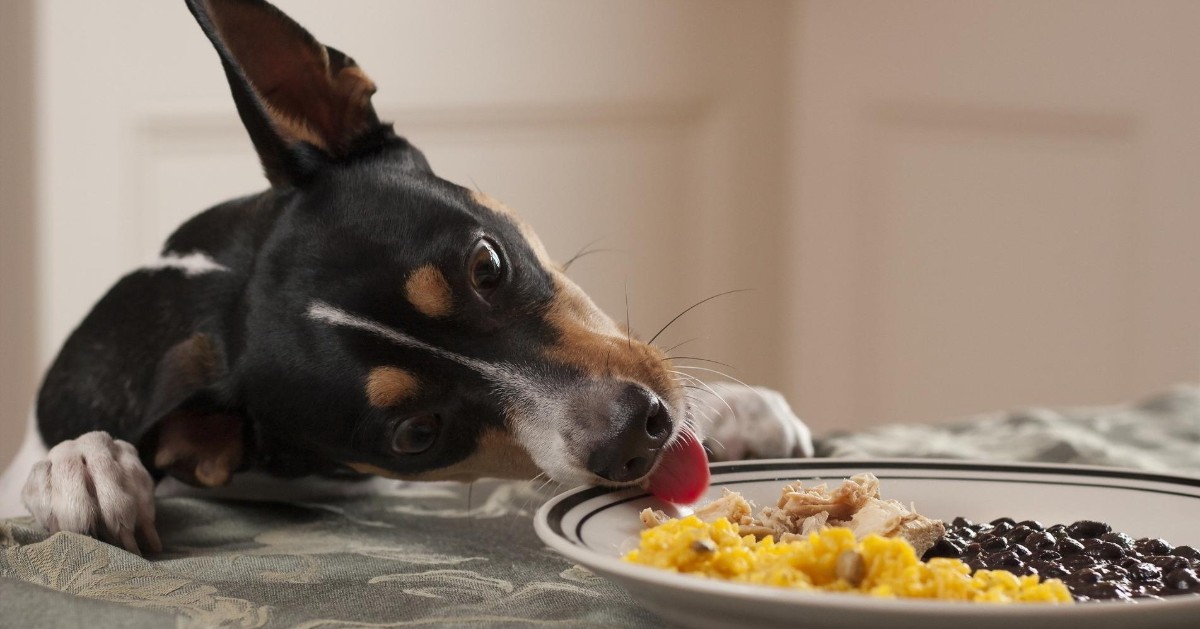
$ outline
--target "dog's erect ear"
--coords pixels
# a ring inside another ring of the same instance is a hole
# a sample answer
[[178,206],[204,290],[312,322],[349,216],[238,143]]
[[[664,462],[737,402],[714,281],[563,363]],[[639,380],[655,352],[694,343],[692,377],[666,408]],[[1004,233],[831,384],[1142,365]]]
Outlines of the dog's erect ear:
[[224,374],[221,350],[209,335],[196,334],[175,345],[164,354],[157,367],[152,393],[143,424],[144,432],[136,438],[140,451],[148,453],[150,468],[160,473],[164,472],[193,485],[213,487],[226,484],[243,462],[245,440],[244,423],[241,417],[227,412],[213,399],[212,388]]
[[278,186],[301,183],[326,161],[342,159],[393,137],[390,125],[381,125],[370,101],[376,85],[347,55],[321,44],[303,28],[272,5],[262,0],[186,0],[188,7],[220,55],[240,115],[258,153],[269,181]]

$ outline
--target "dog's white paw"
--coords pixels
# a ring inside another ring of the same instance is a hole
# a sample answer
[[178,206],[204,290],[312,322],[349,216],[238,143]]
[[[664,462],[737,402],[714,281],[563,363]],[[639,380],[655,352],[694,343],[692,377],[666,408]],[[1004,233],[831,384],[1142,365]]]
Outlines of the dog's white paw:
[[713,460],[738,460],[750,458],[776,458],[811,457],[814,451],[810,429],[793,413],[783,396],[774,390],[725,382],[708,383],[712,391],[704,408],[696,413],[697,420],[707,424],[705,445],[711,450]]
[[136,533],[140,536],[146,549],[152,552],[160,552],[161,546],[154,524],[154,483],[138,456],[135,448],[128,442],[113,439],[107,432],[95,431],[58,444],[49,451],[45,459],[34,466],[22,491],[22,500],[33,516],[41,525],[51,532],[66,531],[91,535],[122,546],[131,552],[140,553]]

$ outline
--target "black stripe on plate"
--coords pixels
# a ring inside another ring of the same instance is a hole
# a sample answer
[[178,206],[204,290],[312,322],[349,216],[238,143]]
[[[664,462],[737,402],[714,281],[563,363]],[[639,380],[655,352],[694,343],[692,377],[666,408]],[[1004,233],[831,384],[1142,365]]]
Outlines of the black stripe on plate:
[[[857,467],[868,467],[872,469],[966,471],[1004,472],[1026,474],[1047,474],[1145,481],[1193,487],[1200,487],[1200,478],[1190,478],[1127,470],[1081,469],[1025,464],[1019,465],[981,462],[883,461],[876,462],[855,460],[846,460],[843,466],[838,459],[809,459],[784,462],[742,462],[730,465],[719,464],[713,471],[714,476],[761,471],[794,471],[817,468],[830,469]],[[629,487],[598,487],[587,489],[564,499],[553,507],[547,515],[547,523],[553,532],[565,538],[561,521],[567,512],[582,503],[600,496],[621,491],[630,491]],[[778,479],[758,479],[754,482],[799,480],[794,475]],[[649,496],[645,491],[622,502]],[[717,486],[729,483],[712,483]]]

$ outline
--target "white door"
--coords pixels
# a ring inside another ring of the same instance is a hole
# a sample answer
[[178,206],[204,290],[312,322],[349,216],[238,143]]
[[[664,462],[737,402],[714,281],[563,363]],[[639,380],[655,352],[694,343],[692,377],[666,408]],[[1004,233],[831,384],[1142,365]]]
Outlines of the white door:
[[1200,3],[1188,1],[1005,1],[924,0],[900,2],[806,2],[796,24],[794,171],[795,251],[790,267],[799,290],[790,308],[796,325],[787,348],[796,404],[819,424],[852,428],[887,420],[923,421],[1028,404],[1090,404],[1123,401],[1195,378],[1200,371],[1200,94]]
[[[744,246],[770,238],[779,208],[782,101],[788,2],[759,2],[751,5],[673,1],[497,2],[279,0],[278,5],[322,41],[353,56],[380,86],[374,101],[379,114],[426,152],[436,172],[463,185],[476,186],[521,212],[560,261],[588,245],[617,251],[580,260],[570,272],[613,315],[623,320],[627,299],[633,327],[649,336],[684,307],[725,289],[758,288],[688,316],[664,340],[707,334],[711,340],[686,347],[745,367],[749,377],[761,380],[780,373],[765,345],[781,299],[773,286],[772,248]],[[90,307],[119,276],[155,256],[165,236],[184,219],[214,203],[267,186],[237,117],[216,55],[180,0],[127,0],[103,2],[49,0],[39,4],[42,64],[40,133],[42,218],[39,248],[44,280],[39,355],[44,364]]]

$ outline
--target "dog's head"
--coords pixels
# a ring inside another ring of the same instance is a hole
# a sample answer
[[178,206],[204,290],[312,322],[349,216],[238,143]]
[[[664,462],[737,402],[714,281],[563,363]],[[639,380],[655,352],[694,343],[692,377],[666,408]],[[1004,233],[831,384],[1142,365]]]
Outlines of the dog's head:
[[671,374],[666,356],[606,316],[548,255],[533,231],[499,201],[436,177],[422,154],[378,119],[370,101],[376,86],[350,57],[323,45],[277,9],[259,0],[187,0],[191,10],[219,52],[241,116],[274,189],[273,199],[284,207],[268,239],[258,248],[247,294],[244,344],[233,376],[258,430],[272,440],[357,471],[408,479],[470,479],[484,476],[531,477],[541,472],[564,483],[646,483],[663,496],[685,498],[694,493],[706,463],[690,419],[682,384]]

